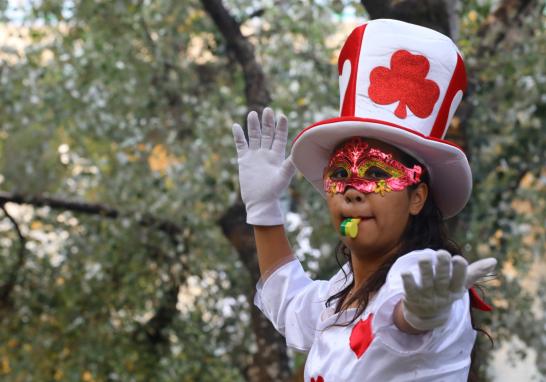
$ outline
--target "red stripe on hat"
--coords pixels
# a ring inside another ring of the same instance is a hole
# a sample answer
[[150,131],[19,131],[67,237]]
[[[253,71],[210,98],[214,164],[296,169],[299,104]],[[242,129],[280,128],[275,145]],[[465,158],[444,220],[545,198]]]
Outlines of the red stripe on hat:
[[465,91],[467,87],[467,78],[464,63],[460,55],[458,53],[456,66],[445,96],[430,134],[431,137],[439,138],[443,138],[444,135],[447,128],[447,120],[449,116],[449,112],[454,98],[456,94],[459,90]]
[[338,62],[338,72],[341,77],[344,61],[349,60],[351,64],[351,72],[350,77],[344,96],[341,111],[341,116],[355,115],[355,102],[356,86],[358,70],[358,65],[364,32],[366,25],[366,23],[354,29],[347,39],[339,55]]
[[319,126],[339,122],[366,122],[384,125],[400,129],[430,141],[434,141],[449,145],[463,151],[461,147],[452,142],[438,138],[425,136],[425,135],[415,130],[398,125],[391,122],[380,120],[375,119],[365,118],[350,116],[341,117],[333,118],[321,121],[309,126],[304,129],[293,139],[292,144],[294,144],[304,133],[313,128]]

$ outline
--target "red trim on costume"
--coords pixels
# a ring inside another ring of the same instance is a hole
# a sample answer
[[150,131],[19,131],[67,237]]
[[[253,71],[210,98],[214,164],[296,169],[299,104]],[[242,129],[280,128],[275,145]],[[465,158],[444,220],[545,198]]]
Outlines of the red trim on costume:
[[391,122],[374,119],[367,118],[363,118],[351,116],[344,117],[338,117],[325,120],[316,123],[308,127],[303,130],[296,136],[292,142],[293,145],[306,131],[312,128],[322,125],[334,123],[339,122],[365,122],[381,124],[397,128],[418,136],[424,139],[441,143],[449,145],[463,151],[459,146],[452,142],[444,140],[439,138],[433,137],[428,137],[421,133],[411,129],[395,124]]
[[449,84],[441,106],[430,134],[431,137],[442,138],[445,134],[447,127],[447,121],[453,100],[456,94],[459,90],[466,91],[467,85],[467,78],[464,63],[460,55],[457,53],[457,63],[451,80]]
[[360,52],[362,45],[362,41],[366,24],[354,29],[347,39],[339,55],[338,62],[338,72],[340,76],[342,74],[343,66],[346,60],[349,60],[351,64],[351,73],[344,96],[340,115],[343,116],[354,115],[355,111],[355,99],[359,60],[360,56]]
[[477,292],[474,287],[473,287],[469,289],[471,302],[471,307],[474,308],[484,311],[492,311],[493,307],[485,302]]

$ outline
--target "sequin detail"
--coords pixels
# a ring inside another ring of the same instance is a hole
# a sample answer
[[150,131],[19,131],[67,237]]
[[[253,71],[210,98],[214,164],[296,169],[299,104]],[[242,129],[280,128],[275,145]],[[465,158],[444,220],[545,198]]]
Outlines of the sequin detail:
[[380,66],[373,69],[370,73],[370,85],[368,92],[371,100],[376,103],[382,105],[386,105],[398,102],[397,107],[393,113],[399,118],[404,120],[407,116],[407,108],[409,108],[414,115],[420,118],[426,118],[430,116],[439,97],[440,91],[439,86],[433,81],[426,78],[431,64],[425,56],[412,54],[405,50],[398,50],[391,56],[390,68]]
[[352,187],[363,193],[377,193],[383,196],[386,192],[402,190],[409,186],[420,182],[423,169],[419,164],[409,168],[392,158],[392,154],[388,154],[376,148],[371,148],[361,137],[353,137],[334,152],[324,172],[324,191],[330,194],[343,193],[347,187]]

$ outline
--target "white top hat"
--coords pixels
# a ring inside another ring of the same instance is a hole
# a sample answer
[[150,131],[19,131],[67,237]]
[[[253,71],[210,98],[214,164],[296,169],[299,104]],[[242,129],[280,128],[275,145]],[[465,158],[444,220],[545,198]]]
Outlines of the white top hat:
[[390,144],[409,154],[426,166],[430,179],[430,186],[434,200],[446,219],[462,211],[470,196],[472,187],[472,176],[468,161],[463,151],[453,143],[443,139],[456,109],[466,88],[466,75],[463,61],[457,47],[447,36],[427,28],[395,20],[381,19],[368,22],[354,29],[346,41],[339,55],[338,64],[340,95],[340,117],[318,122],[306,128],[294,139],[291,153],[293,163],[314,186],[324,196],[322,175],[333,149],[342,141],[353,136],[374,138]]

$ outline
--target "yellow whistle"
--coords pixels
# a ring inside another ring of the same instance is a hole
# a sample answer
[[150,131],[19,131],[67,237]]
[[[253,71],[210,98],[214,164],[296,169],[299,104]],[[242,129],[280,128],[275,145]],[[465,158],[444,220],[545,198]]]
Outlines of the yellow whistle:
[[356,218],[346,218],[340,225],[340,232],[342,236],[348,236],[355,239],[358,234],[358,225],[361,220],[362,219]]

